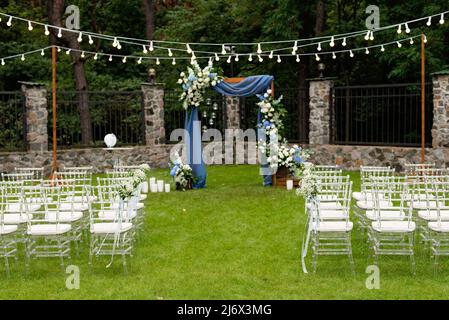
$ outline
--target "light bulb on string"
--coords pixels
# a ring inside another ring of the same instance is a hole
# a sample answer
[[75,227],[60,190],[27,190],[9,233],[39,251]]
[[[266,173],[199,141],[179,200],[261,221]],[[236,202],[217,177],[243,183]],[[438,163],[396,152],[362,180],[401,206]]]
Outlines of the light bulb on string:
[[187,53],[191,54],[192,52],[192,50],[189,44],[187,42],[186,47],[187,49]]
[[171,57],[173,56],[173,54],[170,48],[168,50],[168,56]]
[[215,53],[215,60],[217,61],[221,60],[220,59],[217,53]]
[[259,54],[263,53],[262,52],[261,45],[259,42],[257,52]]
[[398,40],[397,43],[398,48],[401,48],[402,46],[402,45]]
[[61,52],[61,48],[59,47],[57,47],[57,52]]
[[426,25],[430,27],[432,23],[432,17],[429,17],[427,22]]
[[332,58],[335,59],[338,57],[336,55],[334,51],[332,54]]
[[299,55],[296,55],[296,62],[300,62],[300,58]]
[[381,47],[381,52],[385,52],[385,48],[383,44]]
[[111,54],[109,57],[109,58],[110,63],[113,59]]
[[94,56],[94,60],[97,60],[98,58],[98,54],[97,52]]
[[137,61],[138,64],[141,64],[142,62],[142,57],[140,57]]
[[172,63],[172,65],[176,65],[176,61],[175,58],[173,58]]
[[405,23],[405,31],[408,35],[411,31],[407,23]]
[[428,40],[427,39],[426,35],[424,35],[424,39],[423,42],[426,43],[427,43]]
[[33,30],[33,25],[32,27],[31,21],[28,21],[28,30],[31,31]]
[[9,28],[10,27],[12,26],[12,16],[10,16],[6,24]]
[[235,57],[235,61],[238,62],[239,61],[239,57],[238,53]]
[[58,38],[61,38],[62,36],[62,31],[60,27],[57,35]]
[[[273,57],[273,51],[271,51],[269,55],[269,59],[272,59]],[[293,52],[293,54],[294,54],[294,53]]]
[[86,52],[82,51],[81,58],[85,58],[85,53]]
[[42,48],[41,52],[41,56],[44,56],[45,54],[44,50]]
[[398,26],[397,33],[400,34],[402,33],[402,26],[400,23]]
[[145,45],[142,46],[143,50],[143,53],[146,54],[148,53],[148,51]]
[[277,57],[277,63],[281,63],[281,58],[279,54]]
[[320,61],[321,60],[318,54],[315,54],[315,59],[316,61]]
[[71,51],[71,49],[67,49],[69,50],[66,50],[66,54],[69,55]]
[[196,56],[193,50],[192,52],[192,57],[191,55],[192,60],[196,60]]
[[372,41],[374,40],[374,33],[375,32],[371,31],[371,36],[370,34],[369,40]]
[[292,55],[295,55],[298,49],[297,40],[296,42],[295,40],[294,45],[292,49]]
[[230,62],[231,64],[231,56],[229,56],[227,60],[228,65]]
[[44,27],[45,31],[44,29],[44,33],[47,37],[50,33],[48,27],[48,25],[45,25]]
[[248,60],[249,61],[251,61],[249,62],[253,61],[252,54],[250,54]]
[[117,41],[117,48],[119,51],[122,47],[119,41]]
[[367,42],[370,38],[370,32],[371,34],[370,30],[368,30],[366,35],[365,36],[364,38]]
[[5,62],[3,58],[1,61],[1,65],[4,66],[5,64]]
[[347,45],[346,38],[347,37],[343,38],[342,46],[345,47]]
[[91,36],[91,35],[88,36],[89,41],[89,45],[90,43],[92,45],[94,42]]
[[212,57],[209,57],[208,64],[211,68],[213,66],[213,62]]
[[331,46],[329,47],[334,47],[335,45],[334,36],[332,36],[329,44]]
[[156,58],[156,65],[160,65],[160,61],[159,58]]
[[410,40],[410,45],[413,45],[414,43],[414,41],[412,37]]
[[25,61],[25,56],[26,55],[22,54],[21,59],[21,61]]
[[441,17],[439,22],[442,26],[445,22],[444,17],[444,13],[443,14],[442,12]]
[[353,58],[354,56],[354,54],[352,50],[350,50],[350,57]]
[[117,47],[117,42],[118,42],[116,37],[115,36],[112,44],[113,47]]
[[222,46],[222,50],[221,53],[222,55],[226,54],[226,51],[224,43]]
[[263,62],[263,60],[262,56],[258,55],[258,60],[259,62]]
[[321,46],[321,42],[318,44],[317,51],[321,51],[322,50]]
[[126,63],[127,61],[127,57],[125,56],[124,58],[123,56],[122,63]]
[[368,55],[370,52],[369,53],[369,48],[366,48],[365,53],[366,54]]

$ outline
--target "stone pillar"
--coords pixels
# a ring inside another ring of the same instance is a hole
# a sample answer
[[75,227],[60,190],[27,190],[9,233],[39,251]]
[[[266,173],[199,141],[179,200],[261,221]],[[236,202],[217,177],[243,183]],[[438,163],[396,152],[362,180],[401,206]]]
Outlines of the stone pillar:
[[432,143],[433,148],[449,147],[449,71],[445,71],[432,74],[433,78],[433,112]]
[[21,82],[21,89],[24,97],[24,101],[26,112],[25,116],[26,118],[26,132],[27,150],[42,153],[48,151],[48,140],[47,123],[48,119],[47,102],[47,91],[43,84],[27,82]]
[[165,143],[165,133],[164,110],[164,89],[162,85],[145,83],[141,85],[144,112],[145,124],[145,135],[146,145],[159,145]]
[[309,86],[309,100],[310,98],[309,107],[310,112],[309,119],[309,145],[318,145],[329,144],[330,138],[330,106],[333,84],[333,80],[325,79],[311,79]]
[[240,127],[240,99],[237,97],[231,97],[227,96],[226,99],[226,117],[227,121],[226,126],[227,129],[239,129]]

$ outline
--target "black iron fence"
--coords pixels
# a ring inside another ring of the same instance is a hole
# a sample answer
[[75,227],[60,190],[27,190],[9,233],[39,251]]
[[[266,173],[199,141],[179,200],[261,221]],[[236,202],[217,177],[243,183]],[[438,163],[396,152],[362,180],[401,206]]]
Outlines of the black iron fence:
[[20,91],[16,92],[0,92],[0,146],[0,151],[21,151],[26,150],[26,127],[25,108],[23,95]]
[[[284,96],[282,101],[287,113],[287,114],[283,122],[285,127],[285,137],[291,142],[308,143],[309,139],[309,105],[308,88],[291,89],[281,89],[275,90],[275,97]],[[246,98],[241,98],[241,125],[242,129],[256,128],[257,124],[258,106],[256,105],[259,100],[257,97],[250,97]]]
[[[104,136],[109,133],[115,134],[117,138],[117,146],[124,145],[130,145],[145,144],[145,138],[144,117],[141,91],[90,91],[84,93],[87,97],[91,121],[93,142],[90,146],[104,147]],[[68,148],[79,147],[83,146],[80,119],[78,108],[78,100],[84,98],[74,91],[57,91],[57,143],[59,147]],[[49,93],[48,100],[49,109],[48,124],[49,144],[51,147],[53,137],[52,133],[53,127],[51,101],[51,93]]]
[[[421,84],[391,84],[389,85],[335,87],[333,91],[333,105],[331,105],[331,142],[337,144],[362,145],[420,146],[421,140]],[[433,107],[432,88],[431,84],[427,84],[425,88],[426,95],[425,114],[425,140],[427,145],[431,146],[431,129],[433,121]]]
[[[204,101],[199,108],[199,116],[201,120],[202,131],[212,128],[216,129],[223,133],[226,128],[225,98],[221,95],[211,90],[204,95]],[[182,107],[182,103],[179,99],[182,90],[170,89],[166,89],[164,96],[164,115],[166,138],[167,143],[173,143],[177,141],[170,141],[170,135],[175,129],[184,128],[186,112]]]

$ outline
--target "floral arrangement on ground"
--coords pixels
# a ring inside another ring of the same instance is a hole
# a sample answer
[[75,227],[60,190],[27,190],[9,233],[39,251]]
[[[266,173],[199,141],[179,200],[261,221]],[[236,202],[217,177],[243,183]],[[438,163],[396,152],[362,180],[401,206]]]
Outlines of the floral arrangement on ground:
[[170,173],[174,180],[175,181],[176,189],[184,191],[192,188],[193,183],[195,182],[195,178],[193,174],[193,171],[190,165],[184,164],[182,159],[177,152],[173,157],[174,158],[170,163],[171,170]]

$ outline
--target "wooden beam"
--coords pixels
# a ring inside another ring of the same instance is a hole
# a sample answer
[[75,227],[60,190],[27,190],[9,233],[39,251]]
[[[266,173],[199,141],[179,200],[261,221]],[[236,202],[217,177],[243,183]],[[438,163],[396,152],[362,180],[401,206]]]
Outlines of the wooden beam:
[[240,82],[246,78],[244,77],[235,77],[231,78],[225,78],[224,81],[228,83],[236,83]]
[[421,104],[421,157],[421,163],[425,164],[425,41],[425,37],[424,33],[422,33],[421,42],[421,97],[422,95]]
[[54,173],[58,170],[57,157],[57,116],[56,111],[57,113],[56,106],[56,53],[56,47],[52,47],[52,101],[53,123],[53,152],[52,173],[52,177],[54,177]]

